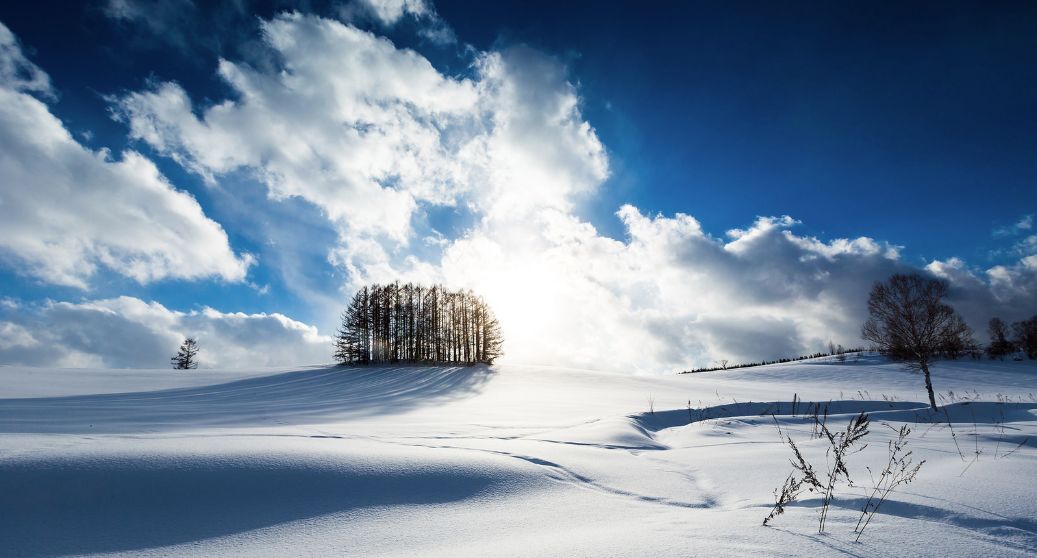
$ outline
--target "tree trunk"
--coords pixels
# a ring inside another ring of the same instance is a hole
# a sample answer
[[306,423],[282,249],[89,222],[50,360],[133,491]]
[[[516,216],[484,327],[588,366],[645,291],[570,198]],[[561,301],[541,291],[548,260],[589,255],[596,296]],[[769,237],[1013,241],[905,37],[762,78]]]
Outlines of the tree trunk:
[[928,363],[923,361],[920,364],[924,375],[925,383],[928,394],[930,404],[933,411],[937,411],[938,410],[932,385]]

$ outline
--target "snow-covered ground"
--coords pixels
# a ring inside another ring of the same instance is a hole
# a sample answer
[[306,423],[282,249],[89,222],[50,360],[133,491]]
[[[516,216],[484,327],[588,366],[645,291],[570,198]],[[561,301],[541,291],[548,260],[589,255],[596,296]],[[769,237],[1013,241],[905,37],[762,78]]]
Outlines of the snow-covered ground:
[[[663,377],[643,377],[550,367],[508,366],[453,368],[394,367],[349,369],[319,367],[243,372],[144,370],[47,370],[0,367],[0,556],[53,556],[73,554],[283,556],[689,556],[693,555],[1008,556],[1037,554],[1037,362],[942,362],[934,368],[934,383],[948,412],[933,423],[919,376],[874,356],[845,362],[823,359],[734,371]],[[810,439],[813,420],[791,409],[793,400],[831,402],[829,425],[842,428],[856,411],[870,411],[873,423],[866,450],[850,458],[850,472],[859,488],[839,487],[826,534],[817,534],[816,497],[809,496],[768,527],[761,526],[777,488],[791,471],[789,447],[779,439],[778,429],[790,433],[811,460],[824,466],[824,441]],[[912,424],[911,449],[925,462],[917,481],[894,493],[857,544],[853,532],[870,478],[865,466],[882,465],[891,431],[883,425]]]

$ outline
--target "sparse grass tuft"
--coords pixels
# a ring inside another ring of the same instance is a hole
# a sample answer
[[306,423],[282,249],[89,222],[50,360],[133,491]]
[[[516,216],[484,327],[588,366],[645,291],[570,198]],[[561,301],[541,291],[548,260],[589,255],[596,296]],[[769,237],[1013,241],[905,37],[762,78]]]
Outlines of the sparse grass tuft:
[[857,535],[855,540],[858,541],[871,520],[892,491],[898,486],[907,484],[913,481],[925,461],[913,464],[912,451],[906,449],[908,445],[907,439],[911,432],[910,428],[905,424],[898,430],[887,424],[886,426],[897,432],[897,438],[892,440],[888,444],[888,462],[876,482],[873,476],[873,488],[866,502],[861,515],[854,530]]
[[870,419],[867,414],[862,412],[849,422],[845,430],[834,433],[827,427],[827,405],[825,409],[824,420],[820,419],[816,405],[814,417],[815,428],[819,429],[819,437],[826,439],[829,443],[826,453],[826,468],[820,475],[804,456],[792,438],[787,433],[783,435],[794,455],[790,461],[795,470],[786,480],[782,488],[775,491],[776,503],[764,522],[765,526],[784,512],[785,506],[794,501],[803,491],[816,492],[821,496],[821,505],[818,529],[818,533],[824,533],[829,510],[839,481],[844,478],[852,487],[852,482],[846,460],[849,456],[864,449],[866,445],[863,441],[869,432]]

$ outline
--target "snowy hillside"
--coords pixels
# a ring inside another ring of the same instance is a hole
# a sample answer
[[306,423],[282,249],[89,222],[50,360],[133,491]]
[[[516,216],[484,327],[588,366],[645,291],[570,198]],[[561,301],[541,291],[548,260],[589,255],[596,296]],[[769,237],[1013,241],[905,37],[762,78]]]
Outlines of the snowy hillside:
[[[874,356],[845,362],[824,359],[734,371],[663,377],[642,377],[550,367],[511,366],[444,368],[312,368],[242,372],[143,370],[55,370],[0,368],[0,553],[5,556],[59,556],[73,554],[283,556],[478,556],[897,555],[1020,556],[1037,554],[1037,410],[1037,362],[962,361],[937,364],[932,373],[945,413],[929,413],[921,378]],[[760,526],[774,501],[772,493],[791,471],[789,447],[779,437],[779,429],[793,437],[810,460],[823,466],[825,441],[811,438],[813,421],[803,410],[812,402],[830,402],[828,425],[841,429],[859,410],[872,413],[868,448],[850,458],[850,473],[858,488],[838,488],[826,534],[817,535],[817,497],[807,494],[769,527]],[[857,544],[852,533],[871,480],[865,466],[881,469],[891,428],[911,424],[910,450],[926,461],[915,482],[895,491]]]

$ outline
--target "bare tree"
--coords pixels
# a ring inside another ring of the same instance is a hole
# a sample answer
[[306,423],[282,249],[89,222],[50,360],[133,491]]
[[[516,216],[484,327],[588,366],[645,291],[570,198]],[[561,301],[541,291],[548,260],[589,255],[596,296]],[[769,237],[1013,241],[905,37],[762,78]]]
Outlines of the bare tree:
[[182,370],[191,369],[196,369],[198,364],[196,358],[199,349],[195,338],[187,337],[180,347],[177,354],[171,358],[171,362],[174,369]]
[[919,370],[923,373],[931,407],[937,409],[929,366],[932,360],[949,350],[971,345],[971,331],[957,312],[943,301],[947,294],[949,284],[945,281],[916,274],[895,274],[885,282],[877,282],[873,287],[868,302],[869,317],[862,328],[862,335],[864,339],[873,343],[882,352],[892,358],[905,361],[909,368]]

